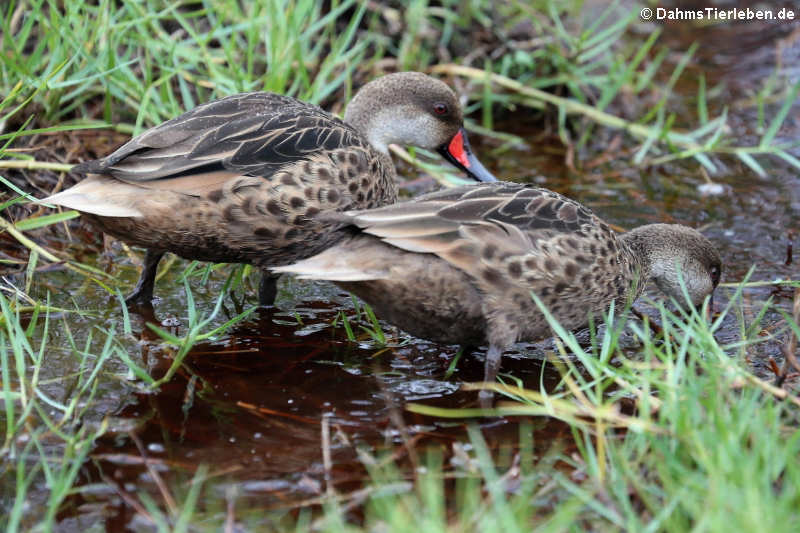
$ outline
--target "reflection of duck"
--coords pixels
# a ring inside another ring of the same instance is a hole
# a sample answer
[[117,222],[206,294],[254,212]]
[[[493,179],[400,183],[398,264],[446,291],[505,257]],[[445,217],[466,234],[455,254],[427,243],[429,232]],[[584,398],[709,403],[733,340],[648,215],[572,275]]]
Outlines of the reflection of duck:
[[[381,206],[396,201],[395,170],[388,153],[388,143],[404,144],[439,150],[449,160],[477,180],[495,180],[471,153],[463,127],[462,111],[453,91],[443,83],[420,73],[406,72],[384,76],[364,86],[348,105],[344,122],[313,105],[285,96],[269,93],[242,93],[205,104],[145,132],[103,159],[83,163],[74,168],[90,176],[72,188],[43,200],[89,214],[100,229],[129,243],[147,248],[144,270],[129,301],[143,303],[151,301],[157,264],[167,250],[186,258],[207,261],[249,263],[261,267],[283,265],[313,255],[334,244],[341,234],[313,217],[320,212]],[[275,278],[263,276],[260,294],[261,303],[271,303],[275,295]]]
[[712,244],[698,232],[680,225],[650,224],[619,235],[583,205],[548,190],[502,182],[442,190],[408,202],[375,209],[325,215],[346,224],[351,236],[316,256],[274,271],[298,273],[302,278],[331,280],[364,299],[383,318],[414,335],[437,342],[476,345],[489,342],[484,380],[493,381],[499,368],[502,351],[518,340],[535,341],[551,335],[549,325],[530,293],[535,294],[561,325],[570,330],[588,325],[589,315],[601,316],[613,301],[619,306],[641,294],[644,285],[635,279],[653,280],[664,294],[684,302],[680,276],[693,304],[698,305],[712,292],[720,280],[721,258]]

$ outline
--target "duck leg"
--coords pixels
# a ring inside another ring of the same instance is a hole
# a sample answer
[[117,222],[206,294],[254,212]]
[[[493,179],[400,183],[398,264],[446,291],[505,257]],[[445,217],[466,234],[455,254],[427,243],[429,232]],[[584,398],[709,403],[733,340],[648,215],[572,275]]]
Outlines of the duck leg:
[[277,294],[277,280],[279,279],[280,275],[273,274],[266,270],[262,270],[262,274],[259,285],[259,304],[263,306],[269,306],[273,305]]
[[[503,351],[501,347],[495,344],[491,344],[486,354],[484,381],[485,384],[491,384],[495,382],[501,363],[502,355]],[[492,407],[492,403],[494,396],[494,392],[490,390],[481,390],[479,393],[479,402],[483,408],[488,408]]]
[[131,294],[125,300],[128,305],[141,305],[145,306],[151,304],[158,264],[165,252],[161,250],[146,249],[146,253],[143,268],[136,286]]

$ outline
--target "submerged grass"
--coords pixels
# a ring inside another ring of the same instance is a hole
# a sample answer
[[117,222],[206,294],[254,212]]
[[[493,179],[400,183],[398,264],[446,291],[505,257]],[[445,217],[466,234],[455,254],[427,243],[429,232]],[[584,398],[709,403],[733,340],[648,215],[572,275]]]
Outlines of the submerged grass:
[[[0,231],[25,250],[25,258],[3,258],[11,273],[0,288],[0,362],[2,377],[0,526],[8,531],[56,529],[65,499],[82,491],[77,475],[98,436],[107,431],[106,414],[93,411],[108,379],[157,387],[173,377],[191,347],[249,316],[246,305],[222,319],[219,311],[230,292],[247,289],[251,267],[231,269],[211,313],[196,308],[188,280],[204,283],[220,266],[189,264],[181,278],[186,290],[185,335],[152,326],[162,343],[172,346],[172,365],[158,381],[124,344],[134,328],[122,302],[121,284],[99,268],[72,260],[41,243],[36,230],[67,224],[75,212],[18,217],[18,208],[30,198],[22,181],[35,170],[63,174],[70,163],[37,160],[27,149],[29,140],[77,129],[101,127],[134,134],[209,99],[240,91],[271,90],[340,109],[354,85],[388,69],[426,69],[462,78],[470,95],[468,127],[493,136],[503,150],[523,142],[518,136],[494,132],[495,115],[514,108],[552,109],[557,135],[581,158],[595,154],[590,135],[607,127],[628,133],[632,164],[654,166],[689,157],[716,173],[731,154],[759,174],[765,174],[762,155],[771,155],[798,169],[794,143],[780,137],[800,88],[779,70],[764,83],[751,103],[758,113],[756,142],[735,139],[722,92],[698,78],[695,124],[676,126],[672,95],[696,49],[692,47],[674,62],[656,30],[643,39],[628,39],[637,11],[624,11],[615,3],[594,17],[582,17],[583,3],[445,1],[387,4],[347,0],[324,3],[312,1],[210,2],[10,0],[0,11],[3,53],[0,57],[0,167],[7,192],[0,200]],[[477,424],[469,427],[469,444],[432,452],[415,472],[361,452],[372,481],[358,492],[321,497],[322,511],[267,514],[271,528],[332,531],[547,531],[584,530],[619,531],[748,530],[793,531],[800,527],[800,478],[796,458],[800,449],[796,397],[750,374],[746,360],[751,347],[799,332],[796,313],[766,336],[760,324],[771,302],[745,321],[741,292],[768,282],[744,280],[711,325],[694,314],[674,314],[658,306],[665,336],[657,339],[647,328],[615,318],[588,349],[553,322],[559,340],[550,360],[563,377],[556,390],[527,390],[505,383],[494,388],[509,399],[492,412],[447,411],[413,404],[408,409],[436,416],[547,416],[572,425],[574,453],[555,448],[536,457],[530,425],[523,424],[514,460],[493,456]],[[143,490],[126,502],[153,530],[176,531],[265,526],[264,510],[212,512],[201,500],[210,481],[202,465],[187,486],[178,484],[154,496]],[[52,303],[46,291],[36,290],[45,264],[64,266],[119,301],[119,313],[101,327],[86,328],[78,318],[96,311]],[[338,319],[349,339],[387,345],[387,334],[370,309],[355,303],[355,316]],[[449,183],[455,179],[421,152],[396,151],[404,159]],[[739,317],[740,337],[721,346],[713,336],[726,316]],[[628,116],[615,104],[623,97],[649,103]],[[624,331],[640,344],[635,358],[619,346]],[[65,345],[51,346],[56,321]],[[522,36],[509,37],[519,23],[531,27]],[[474,45],[475,34],[487,36],[488,44]]]
[[[46,337],[51,326],[49,309],[34,312],[27,327],[23,329],[20,311],[15,311],[12,302],[0,292],[0,310],[4,319],[0,333],[0,363],[2,370],[2,394],[4,409],[1,426],[5,440],[1,449],[3,490],[2,503],[5,511],[1,522],[6,531],[15,531],[33,524],[26,518],[30,501],[41,497],[40,485],[44,483],[47,488],[43,514],[35,518],[34,523],[44,531],[54,528],[57,513],[64,499],[71,493],[78,473],[92,448],[95,439],[107,430],[104,423],[85,419],[86,411],[97,393],[99,372],[114,353],[113,334],[107,335],[101,351],[97,354],[78,347],[70,334],[69,338],[74,354],[74,374],[60,377],[59,381],[69,382],[70,396],[60,400],[48,391],[50,381],[42,378],[48,352]],[[91,333],[85,345],[91,345]]]

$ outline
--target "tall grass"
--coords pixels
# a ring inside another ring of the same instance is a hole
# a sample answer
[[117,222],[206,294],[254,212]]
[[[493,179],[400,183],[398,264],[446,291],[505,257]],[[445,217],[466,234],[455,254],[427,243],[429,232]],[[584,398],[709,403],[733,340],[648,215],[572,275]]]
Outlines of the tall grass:
[[[412,484],[397,484],[400,475],[391,464],[371,467],[373,483],[366,505],[364,525],[350,522],[351,530],[430,531],[621,531],[729,531],[731,527],[747,531],[794,531],[800,523],[800,465],[796,460],[800,445],[797,411],[800,401],[750,374],[745,351],[762,340],[754,333],[727,346],[718,344],[713,333],[739,303],[740,290],[725,311],[709,325],[698,313],[676,314],[658,306],[664,332],[658,339],[641,324],[608,317],[603,341],[586,348],[548,315],[558,341],[550,360],[559,370],[563,380],[553,391],[527,390],[518,385],[497,385],[492,388],[511,399],[492,410],[443,409],[413,404],[408,407],[415,412],[460,419],[466,416],[552,416],[571,424],[577,453],[563,454],[556,448],[536,459],[530,447],[530,428],[523,425],[517,458],[509,464],[496,465],[477,426],[470,428],[471,451],[448,467],[434,454]],[[347,518],[335,504],[320,521],[323,530],[341,531]],[[634,357],[621,347],[620,336],[627,331],[641,344]],[[446,484],[455,478],[456,505],[448,505]],[[796,328],[795,317],[783,329]]]
[[269,90],[320,102],[339,89],[361,62],[370,38],[355,40],[355,32],[363,18],[366,6],[353,0],[335,1],[325,14],[318,2],[307,0],[288,2],[273,0],[243,4],[232,0],[225,0],[211,4],[122,1],[118,3],[102,0],[96,3],[80,2],[68,5],[44,0],[29,2],[12,0],[6,7],[2,22],[4,55],[0,59],[0,85],[11,88],[20,81],[29,87],[47,86],[34,100],[45,110],[41,120],[52,123],[87,115],[86,108],[102,97],[102,120],[110,125],[134,117],[135,125],[123,128],[131,133],[165,120],[210,99],[236,92]]
[[[431,6],[427,0],[415,0],[399,9],[350,0],[335,1],[325,12],[317,2],[276,0],[246,4],[230,0],[206,4],[123,1],[119,6],[106,1],[72,4],[67,10],[50,0],[10,3],[2,20],[4,54],[0,61],[0,84],[10,88],[22,82],[19,97],[34,92],[32,100],[44,110],[36,120],[48,125],[68,119],[83,127],[105,125],[133,134],[213,98],[241,91],[269,90],[320,103],[341,94],[349,99],[353,75],[362,76],[388,52],[395,68],[421,70],[447,59],[451,50],[467,50],[464,36],[479,27],[496,37],[498,50],[485,49],[471,57],[471,65],[440,65],[433,71],[471,78],[476,101],[469,109],[482,111],[482,133],[492,133],[494,110],[522,105],[540,109],[550,104],[556,109],[559,136],[581,154],[598,126],[625,130],[639,146],[629,161],[635,165],[658,166],[681,158],[693,158],[712,174],[719,172],[718,157],[734,156],[762,177],[767,173],[757,156],[770,155],[800,169],[800,161],[791,153],[796,144],[778,136],[800,88],[800,83],[781,85],[786,76],[779,70],[766,81],[751,105],[758,108],[760,138],[756,144],[738,144],[728,122],[729,107],[720,97],[723,90],[707,90],[705,77],[698,78],[695,127],[669,109],[675,87],[698,48],[693,44],[673,66],[668,63],[669,48],[659,43],[660,31],[656,29],[642,42],[625,40],[639,13],[614,3],[592,18],[581,13],[582,3],[528,5],[514,1],[494,7],[484,3],[445,1],[442,6]],[[610,110],[621,96],[656,102],[636,116],[621,116]],[[532,25],[535,44],[506,39],[503,32],[520,21]],[[518,144],[519,138],[498,136],[502,140]],[[710,115],[711,108],[721,109],[715,118]],[[574,118],[577,127],[567,127]],[[444,171],[429,167],[437,175]]]

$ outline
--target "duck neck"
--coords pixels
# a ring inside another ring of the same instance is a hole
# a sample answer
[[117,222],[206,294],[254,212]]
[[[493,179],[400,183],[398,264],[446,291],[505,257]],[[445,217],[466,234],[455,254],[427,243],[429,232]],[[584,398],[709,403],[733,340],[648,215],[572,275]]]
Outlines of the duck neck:
[[377,189],[380,193],[380,197],[374,199],[374,203],[360,208],[373,207],[394,203],[397,197],[396,171],[388,149],[389,141],[385,139],[390,133],[379,125],[390,123],[382,115],[386,110],[375,111],[375,96],[364,97],[362,92],[358,92],[348,105],[343,120],[358,131],[364,136],[375,151],[380,161],[380,171],[375,177],[379,183]]
[[641,295],[645,285],[653,276],[653,266],[656,259],[654,256],[657,250],[656,245],[657,238],[652,231],[651,225],[646,225],[634,229],[619,236],[620,240],[625,248],[628,252],[631,263],[634,267],[634,272],[638,277],[638,281],[636,289],[636,296]]
[[354,97],[348,105],[344,115],[344,121],[359,131],[367,139],[371,146],[379,152],[388,156],[388,143],[385,138],[387,132],[379,126],[385,122],[380,115],[383,110],[376,113],[375,105],[359,91]]

